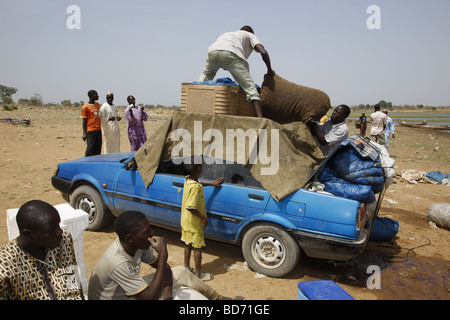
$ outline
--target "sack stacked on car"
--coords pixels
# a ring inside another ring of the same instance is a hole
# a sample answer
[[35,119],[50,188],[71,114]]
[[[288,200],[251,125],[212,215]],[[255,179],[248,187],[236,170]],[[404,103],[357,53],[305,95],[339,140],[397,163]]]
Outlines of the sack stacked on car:
[[363,158],[358,152],[351,148],[344,148],[341,152],[337,153],[328,161],[327,166],[317,178],[325,185],[325,191],[329,192],[333,194],[362,202],[369,203],[375,201],[375,194],[380,192],[383,187],[385,179],[384,174],[384,170],[378,160],[374,160]]
[[279,123],[287,123],[299,121],[303,122],[311,117],[318,121],[328,112],[331,107],[329,96],[324,92],[320,90],[292,83],[277,75],[270,75],[266,74],[261,88],[261,104],[262,112],[264,117],[275,121]]

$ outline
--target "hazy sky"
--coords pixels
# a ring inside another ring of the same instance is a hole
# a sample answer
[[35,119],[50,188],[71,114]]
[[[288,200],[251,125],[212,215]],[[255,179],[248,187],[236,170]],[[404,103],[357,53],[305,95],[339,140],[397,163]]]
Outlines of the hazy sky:
[[[103,104],[107,91],[114,91],[117,105],[126,105],[126,95],[135,95],[137,103],[171,105],[180,105],[182,83],[197,81],[203,68],[208,46],[222,33],[237,30],[244,25],[251,25],[270,55],[275,73],[292,82],[322,90],[329,95],[333,106],[344,103],[349,105],[374,104],[382,99],[397,104],[450,105],[450,0],[279,0],[275,1],[231,0],[192,0],[186,1],[122,0],[0,0],[0,84],[19,89],[12,99],[17,102],[19,98],[29,98],[36,93],[42,95],[44,102],[87,101],[87,90],[96,89]],[[266,68],[259,54],[254,52],[249,59],[251,73],[256,84],[262,84]],[[76,5],[80,10],[80,29],[71,29],[75,12],[67,10],[70,5]],[[379,7],[380,15],[366,11],[371,4]],[[232,76],[222,70],[216,77]],[[381,29],[369,29],[367,23],[371,26],[379,26]]]

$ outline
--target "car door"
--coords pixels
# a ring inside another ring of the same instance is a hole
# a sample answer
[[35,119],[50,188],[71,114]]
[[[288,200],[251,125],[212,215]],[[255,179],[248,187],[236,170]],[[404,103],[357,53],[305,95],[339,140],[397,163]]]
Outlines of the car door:
[[147,189],[137,168],[133,163],[136,160],[132,159],[120,172],[116,180],[114,191],[114,202],[117,212],[123,212],[129,210],[136,210],[144,213],[149,219],[152,224],[173,229],[180,229],[180,217],[182,197],[182,192],[185,174],[185,170],[179,171],[180,167],[168,166],[161,164],[152,182]]
[[[205,200],[208,217],[208,225],[204,232],[207,237],[229,242],[235,242],[237,230],[248,220],[262,215],[270,197],[269,193],[255,180],[248,169],[242,165],[232,164],[204,163],[200,181],[211,181],[223,176],[224,182],[221,187],[204,187]],[[115,208],[120,212],[128,210],[139,210],[148,216],[152,224],[173,229],[180,229],[180,219],[184,180],[187,174],[182,164],[175,164],[170,160],[161,162],[150,186],[146,188],[138,170],[124,168],[118,175],[115,186]]]
[[234,163],[230,164],[220,163],[204,164],[200,180],[212,181],[218,178],[224,178],[224,182],[221,187],[204,187],[205,201],[209,219],[208,225],[205,231],[205,235],[216,238],[219,237],[226,241],[235,242],[238,229],[250,219],[263,215],[266,206],[270,195],[251,174],[248,168],[242,165]]

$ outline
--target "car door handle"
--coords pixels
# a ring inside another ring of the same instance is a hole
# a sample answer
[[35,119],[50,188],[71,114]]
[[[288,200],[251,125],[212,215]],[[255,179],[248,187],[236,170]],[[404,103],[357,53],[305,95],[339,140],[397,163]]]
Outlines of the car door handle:
[[184,187],[184,184],[180,182],[172,182],[172,185],[178,187]]
[[260,200],[264,200],[264,196],[256,194],[248,194],[248,197],[253,199]]

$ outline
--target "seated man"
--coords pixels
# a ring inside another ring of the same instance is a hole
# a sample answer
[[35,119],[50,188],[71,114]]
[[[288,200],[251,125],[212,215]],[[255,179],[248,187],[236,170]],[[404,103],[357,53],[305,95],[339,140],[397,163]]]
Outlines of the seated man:
[[20,233],[18,237],[0,248],[0,300],[84,300],[80,283],[77,277],[76,261],[72,238],[69,232],[60,228],[60,217],[58,211],[48,203],[38,200],[32,200],[22,205],[16,216],[17,225]]
[[306,120],[305,123],[309,128],[312,134],[323,154],[327,156],[336,149],[338,145],[348,138],[349,130],[344,120],[349,116],[350,112],[350,108],[346,105],[338,105],[333,112],[330,119],[322,124],[316,122],[311,119]]
[[[177,297],[177,290],[184,286],[194,289],[209,299],[216,300],[225,299],[183,266],[172,268],[167,264],[168,252],[164,238],[155,236],[147,218],[144,214],[134,211],[123,212],[116,220],[115,228],[118,238],[103,254],[93,271],[89,284],[88,300],[123,300],[131,298],[142,300],[166,299],[170,300]],[[156,269],[155,273],[142,278],[139,274],[141,261],[149,264]]]

